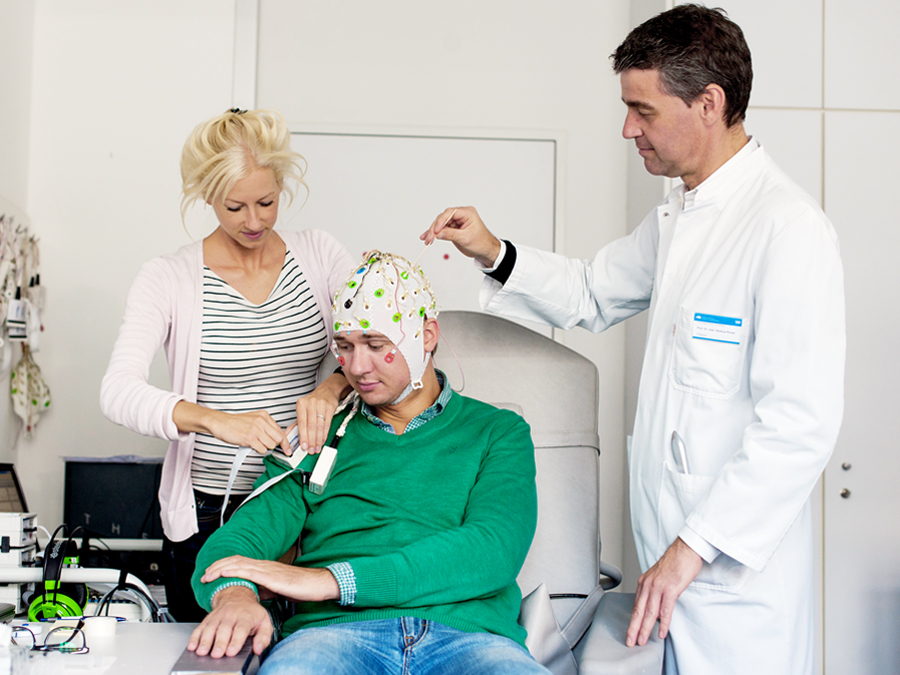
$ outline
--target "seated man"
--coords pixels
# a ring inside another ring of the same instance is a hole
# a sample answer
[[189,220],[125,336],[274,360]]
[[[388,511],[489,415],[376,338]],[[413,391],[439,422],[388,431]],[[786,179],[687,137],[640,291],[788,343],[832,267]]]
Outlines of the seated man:
[[[278,594],[296,603],[296,614],[285,622],[278,642],[263,663],[260,673],[395,673],[413,664],[417,673],[548,673],[524,649],[525,631],[516,623],[522,596],[515,582],[537,526],[534,453],[528,425],[517,415],[454,393],[430,359],[440,336],[435,302],[425,274],[400,257],[371,251],[338,294],[333,307],[336,353],[353,391],[351,404],[335,415],[330,438],[338,450],[333,472],[322,494],[313,493],[303,480],[318,459],[309,455],[294,469],[270,455],[256,492],[201,549],[192,584],[199,604],[213,610],[191,636],[188,649],[218,657],[235,654],[250,634],[257,654],[270,644],[274,629],[257,593]],[[299,537],[302,553],[292,565],[275,562]]]

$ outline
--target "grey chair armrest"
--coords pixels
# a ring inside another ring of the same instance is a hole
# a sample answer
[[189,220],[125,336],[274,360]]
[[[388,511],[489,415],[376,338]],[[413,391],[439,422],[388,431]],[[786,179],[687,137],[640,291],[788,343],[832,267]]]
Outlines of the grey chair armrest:
[[574,651],[579,667],[580,675],[654,675],[662,672],[664,657],[664,641],[659,640],[654,630],[646,646],[625,647],[626,632],[630,619],[634,601],[634,594],[613,593],[605,593],[596,611],[592,625]]
[[623,574],[618,568],[601,560],[599,566],[599,571],[601,576],[599,585],[605,590],[611,590],[618,587],[621,583],[623,579]]

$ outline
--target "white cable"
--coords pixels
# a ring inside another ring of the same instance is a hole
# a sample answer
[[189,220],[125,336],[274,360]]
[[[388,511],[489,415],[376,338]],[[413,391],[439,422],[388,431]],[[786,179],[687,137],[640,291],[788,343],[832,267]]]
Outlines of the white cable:
[[41,530],[46,535],[48,542],[52,536],[49,530],[45,527],[41,525],[36,525],[37,529]]
[[462,382],[461,387],[457,390],[453,389],[458,393],[462,393],[465,388],[465,374],[462,365],[451,344],[447,339],[443,333],[441,333],[440,337],[444,342],[449,349],[455,360],[459,371],[461,376]]

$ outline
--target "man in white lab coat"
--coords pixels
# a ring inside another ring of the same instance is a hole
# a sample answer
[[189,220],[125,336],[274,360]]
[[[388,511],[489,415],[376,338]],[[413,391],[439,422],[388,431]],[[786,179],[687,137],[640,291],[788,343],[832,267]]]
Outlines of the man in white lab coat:
[[814,618],[812,513],[810,494],[833,449],[842,417],[845,338],[842,269],[835,230],[815,202],[775,166],[758,142],[746,136],[743,126],[752,77],[750,54],[739,27],[718,11],[684,4],[651,19],[631,32],[612,56],[627,110],[623,136],[634,141],[649,173],[683,180],[629,237],[610,243],[590,261],[574,260],[496,239],[470,206],[441,213],[422,239],[446,239],[477,262],[487,274],[480,299],[487,310],[565,328],[580,326],[598,332],[648,308],[650,316],[629,467],[633,529],[642,571],[626,643],[644,645],[658,619],[660,637],[666,637],[666,673],[801,674],[813,672]]

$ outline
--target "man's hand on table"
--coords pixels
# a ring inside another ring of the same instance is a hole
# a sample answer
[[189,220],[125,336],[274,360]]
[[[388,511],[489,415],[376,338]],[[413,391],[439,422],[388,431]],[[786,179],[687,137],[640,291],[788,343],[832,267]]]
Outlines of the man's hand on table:
[[[253,590],[245,586],[229,586],[216,593],[212,599],[213,610],[192,633],[187,648],[201,656],[208,655],[217,658],[238,654],[248,636],[253,636],[253,652],[260,655],[270,643],[273,635],[273,628],[268,612],[259,602]],[[340,598],[340,589],[334,577],[328,569],[297,567],[276,562],[257,560],[240,556],[232,556],[215,562],[207,568],[202,578],[204,584],[223,577],[236,577],[255,583],[262,593],[282,596],[294,601],[315,601],[336,600]]]
[[187,648],[202,656],[209,655],[215,658],[236,655],[243,646],[248,636],[253,636],[253,652],[259,655],[268,647],[272,640],[273,626],[267,610],[259,603],[253,590],[245,586],[232,586],[219,591],[213,598],[213,609],[191,635]]

